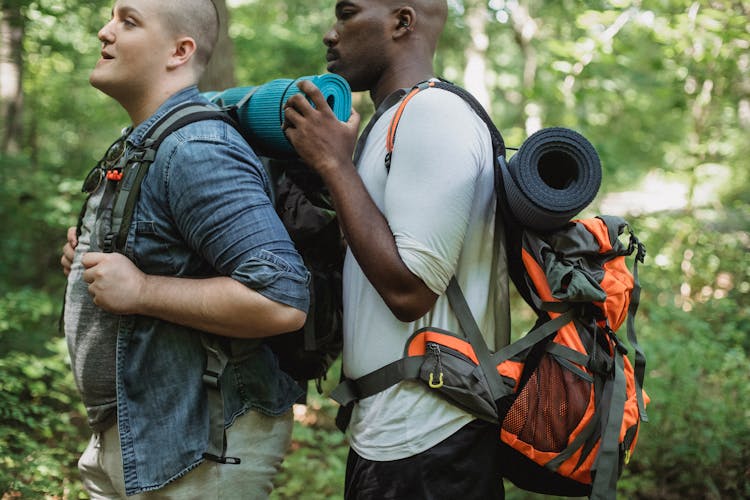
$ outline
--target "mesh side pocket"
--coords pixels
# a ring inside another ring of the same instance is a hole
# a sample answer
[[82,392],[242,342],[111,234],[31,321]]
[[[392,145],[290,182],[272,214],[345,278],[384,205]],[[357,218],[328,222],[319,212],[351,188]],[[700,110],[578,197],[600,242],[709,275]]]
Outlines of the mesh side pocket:
[[592,384],[563,367],[550,355],[545,355],[525,386],[512,405],[503,422],[503,429],[512,434],[538,451],[547,452],[561,452],[567,447],[570,436],[586,415],[590,400]]

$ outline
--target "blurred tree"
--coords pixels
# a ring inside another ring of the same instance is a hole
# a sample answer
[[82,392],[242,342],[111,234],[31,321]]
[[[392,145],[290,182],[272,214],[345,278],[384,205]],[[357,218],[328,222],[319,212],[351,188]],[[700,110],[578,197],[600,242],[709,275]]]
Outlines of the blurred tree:
[[220,22],[220,27],[219,38],[212,57],[206,70],[199,83],[199,88],[204,91],[217,90],[222,90],[236,86],[234,71],[234,45],[229,35],[230,17],[225,0],[213,0],[216,7]]
[[25,20],[21,12],[21,1],[3,0],[0,4],[0,147],[0,153],[7,154],[17,153],[20,148],[22,131],[21,120],[23,101],[23,61],[22,46],[24,34]]

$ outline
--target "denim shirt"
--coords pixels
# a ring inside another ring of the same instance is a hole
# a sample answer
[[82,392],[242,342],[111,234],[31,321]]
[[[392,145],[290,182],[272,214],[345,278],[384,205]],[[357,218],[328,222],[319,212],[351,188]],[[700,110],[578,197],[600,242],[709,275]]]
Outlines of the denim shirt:
[[[168,136],[161,145],[142,185],[123,252],[145,273],[192,278],[228,276],[272,300],[306,311],[309,305],[308,272],[272,206],[268,176],[259,159],[232,126],[220,120],[207,120],[187,125]],[[118,327],[116,367],[117,414],[127,495],[158,489],[202,463],[209,439],[209,411],[202,377],[207,360],[199,331],[147,316],[122,316]],[[221,379],[225,426],[231,425],[236,417],[252,409],[273,417],[286,413],[302,392],[298,385],[278,367],[276,357],[261,340],[222,340],[231,347],[232,357]],[[140,145],[148,128],[174,105],[188,101],[206,103],[194,86],[172,95],[149,119],[135,128],[128,139],[129,147]]]

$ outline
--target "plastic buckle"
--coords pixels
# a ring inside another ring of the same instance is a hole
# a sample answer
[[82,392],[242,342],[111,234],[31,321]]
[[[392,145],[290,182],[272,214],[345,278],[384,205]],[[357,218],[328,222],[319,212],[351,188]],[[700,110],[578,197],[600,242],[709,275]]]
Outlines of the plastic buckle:
[[111,169],[106,171],[106,178],[111,181],[118,182],[122,180],[124,173],[123,175],[122,169]]
[[206,370],[202,376],[202,380],[205,385],[217,390],[220,390],[220,380],[218,376],[218,373],[211,371]]
[[204,453],[202,457],[207,460],[222,464],[237,465],[241,464],[241,459],[236,457],[221,457],[208,453]]

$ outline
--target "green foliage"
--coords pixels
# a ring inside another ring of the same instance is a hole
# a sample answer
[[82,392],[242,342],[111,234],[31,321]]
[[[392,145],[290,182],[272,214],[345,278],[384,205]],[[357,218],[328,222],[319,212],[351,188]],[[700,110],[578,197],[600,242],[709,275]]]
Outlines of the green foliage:
[[[348,450],[344,434],[337,429],[334,422],[337,406],[332,400],[317,394],[311,383],[306,407],[295,407],[296,419],[290,452],[285,459],[281,473],[275,479],[276,486],[271,498],[276,499],[294,499],[303,498],[313,500],[325,500],[333,498],[343,498],[343,481]],[[324,385],[326,395],[336,384],[337,377],[331,377]],[[340,372],[340,360],[330,370],[328,375]]]
[[738,498],[750,495],[746,466],[750,457],[750,340],[747,335],[750,318],[750,263],[745,256],[750,251],[746,206],[737,226],[732,218],[719,219],[709,212],[698,218],[672,215],[644,217],[633,224],[651,252],[641,275],[643,294],[638,323],[640,336],[648,355],[646,390],[653,400],[648,410],[651,421],[643,426],[638,447],[623,482],[625,491],[644,498]]
[[0,358],[0,492],[27,498],[40,498],[50,494],[62,498],[84,498],[83,490],[77,479],[77,451],[82,450],[85,437],[82,429],[82,409],[73,385],[64,341],[59,339],[47,345],[52,354],[37,356],[19,352],[11,352]]
[[300,76],[324,73],[326,67],[324,46],[322,42],[322,35],[333,20],[333,3],[313,2],[266,2],[257,0],[246,2],[232,11],[232,24],[229,33],[234,43],[237,61],[236,70],[237,81],[240,86],[258,85],[277,78],[295,78]]

